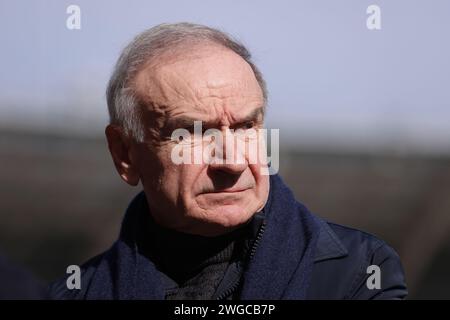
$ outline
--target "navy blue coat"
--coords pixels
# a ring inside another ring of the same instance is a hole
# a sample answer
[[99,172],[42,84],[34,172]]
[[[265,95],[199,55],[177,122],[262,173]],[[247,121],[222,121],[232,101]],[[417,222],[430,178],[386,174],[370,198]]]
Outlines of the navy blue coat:
[[[243,300],[250,299],[403,299],[407,296],[404,274],[399,257],[394,250],[381,240],[367,233],[328,222],[311,213],[306,207],[296,201],[290,190],[285,185],[278,175],[270,177],[270,191],[267,203],[263,210],[264,214],[264,231],[252,258],[244,270],[238,297]],[[120,236],[111,249],[87,262],[82,268],[81,289],[67,290],[65,278],[54,283],[51,287],[51,297],[57,299],[164,299],[163,276],[150,259],[140,253],[136,239],[137,221],[133,216],[135,212],[140,210],[137,199],[145,197],[141,194],[130,205],[125,216]],[[381,285],[378,289],[367,285],[368,277],[372,277],[367,268],[372,265],[379,266]]]

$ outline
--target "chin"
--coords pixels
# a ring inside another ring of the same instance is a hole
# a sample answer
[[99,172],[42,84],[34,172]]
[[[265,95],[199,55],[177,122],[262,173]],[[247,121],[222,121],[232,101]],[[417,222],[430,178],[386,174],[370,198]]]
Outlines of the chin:
[[253,214],[247,210],[237,205],[225,205],[215,208],[209,209],[206,218],[208,222],[216,225],[225,229],[232,229],[244,224],[251,218]]

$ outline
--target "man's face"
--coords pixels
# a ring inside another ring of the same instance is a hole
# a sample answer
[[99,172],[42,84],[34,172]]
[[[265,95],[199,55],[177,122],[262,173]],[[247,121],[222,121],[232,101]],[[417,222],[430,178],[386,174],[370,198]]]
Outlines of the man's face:
[[232,51],[214,46],[203,45],[196,47],[189,51],[148,65],[139,72],[135,82],[137,93],[143,102],[143,119],[146,130],[145,142],[132,145],[132,158],[147,197],[152,215],[157,222],[164,226],[188,233],[207,235],[217,235],[233,229],[248,221],[252,215],[263,207],[268,197],[269,185],[268,175],[261,175],[261,163],[250,164],[248,160],[249,149],[233,149],[242,154],[245,161],[219,164],[176,164],[172,161],[171,152],[178,142],[171,139],[172,132],[176,129],[184,128],[192,132],[194,121],[202,121],[203,130],[213,128],[224,132],[228,129],[263,128],[263,94],[251,68],[244,60]]

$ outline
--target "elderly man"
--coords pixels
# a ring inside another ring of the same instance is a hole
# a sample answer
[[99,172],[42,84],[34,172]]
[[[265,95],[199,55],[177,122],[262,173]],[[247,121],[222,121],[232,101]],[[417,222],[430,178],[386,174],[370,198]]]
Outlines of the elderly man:
[[[88,261],[81,269],[81,289],[68,289],[65,278],[52,286],[52,297],[62,299],[374,299],[401,299],[407,295],[401,263],[396,253],[382,241],[368,234],[324,221],[311,213],[297,201],[278,175],[269,173],[267,161],[250,161],[254,146],[239,147],[226,140],[209,155],[219,152],[222,159],[233,152],[240,155],[243,161],[183,161],[175,161],[173,151],[182,144],[181,153],[192,155],[198,146],[204,146],[208,130],[213,129],[221,135],[230,134],[247,142],[252,139],[245,132],[262,129],[267,96],[264,80],[246,48],[218,30],[199,25],[180,23],[159,25],[140,34],[125,48],[118,61],[107,90],[107,97],[110,119],[106,132],[110,153],[120,177],[132,187],[142,183],[143,191],[130,203],[124,218],[119,238],[108,251]],[[181,129],[184,134],[174,139],[174,132]],[[195,129],[200,122],[201,132]]]

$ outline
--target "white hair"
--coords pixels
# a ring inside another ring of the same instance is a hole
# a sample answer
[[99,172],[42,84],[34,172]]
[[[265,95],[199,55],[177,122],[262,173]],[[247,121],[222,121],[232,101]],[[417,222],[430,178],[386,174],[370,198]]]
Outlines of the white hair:
[[194,42],[208,42],[216,44],[231,50],[244,59],[251,67],[260,86],[263,93],[264,102],[267,102],[267,92],[265,82],[260,71],[252,62],[250,53],[242,44],[233,39],[225,33],[216,29],[197,24],[187,23],[177,23],[175,24],[160,24],[143,32],[134,38],[131,42],[122,52],[116,64],[108,84],[106,93],[108,109],[110,117],[110,123],[115,124],[120,126],[137,141],[144,142],[144,129],[140,111],[139,104],[133,85],[133,81],[137,73],[146,63],[173,48],[185,44],[189,45]]

